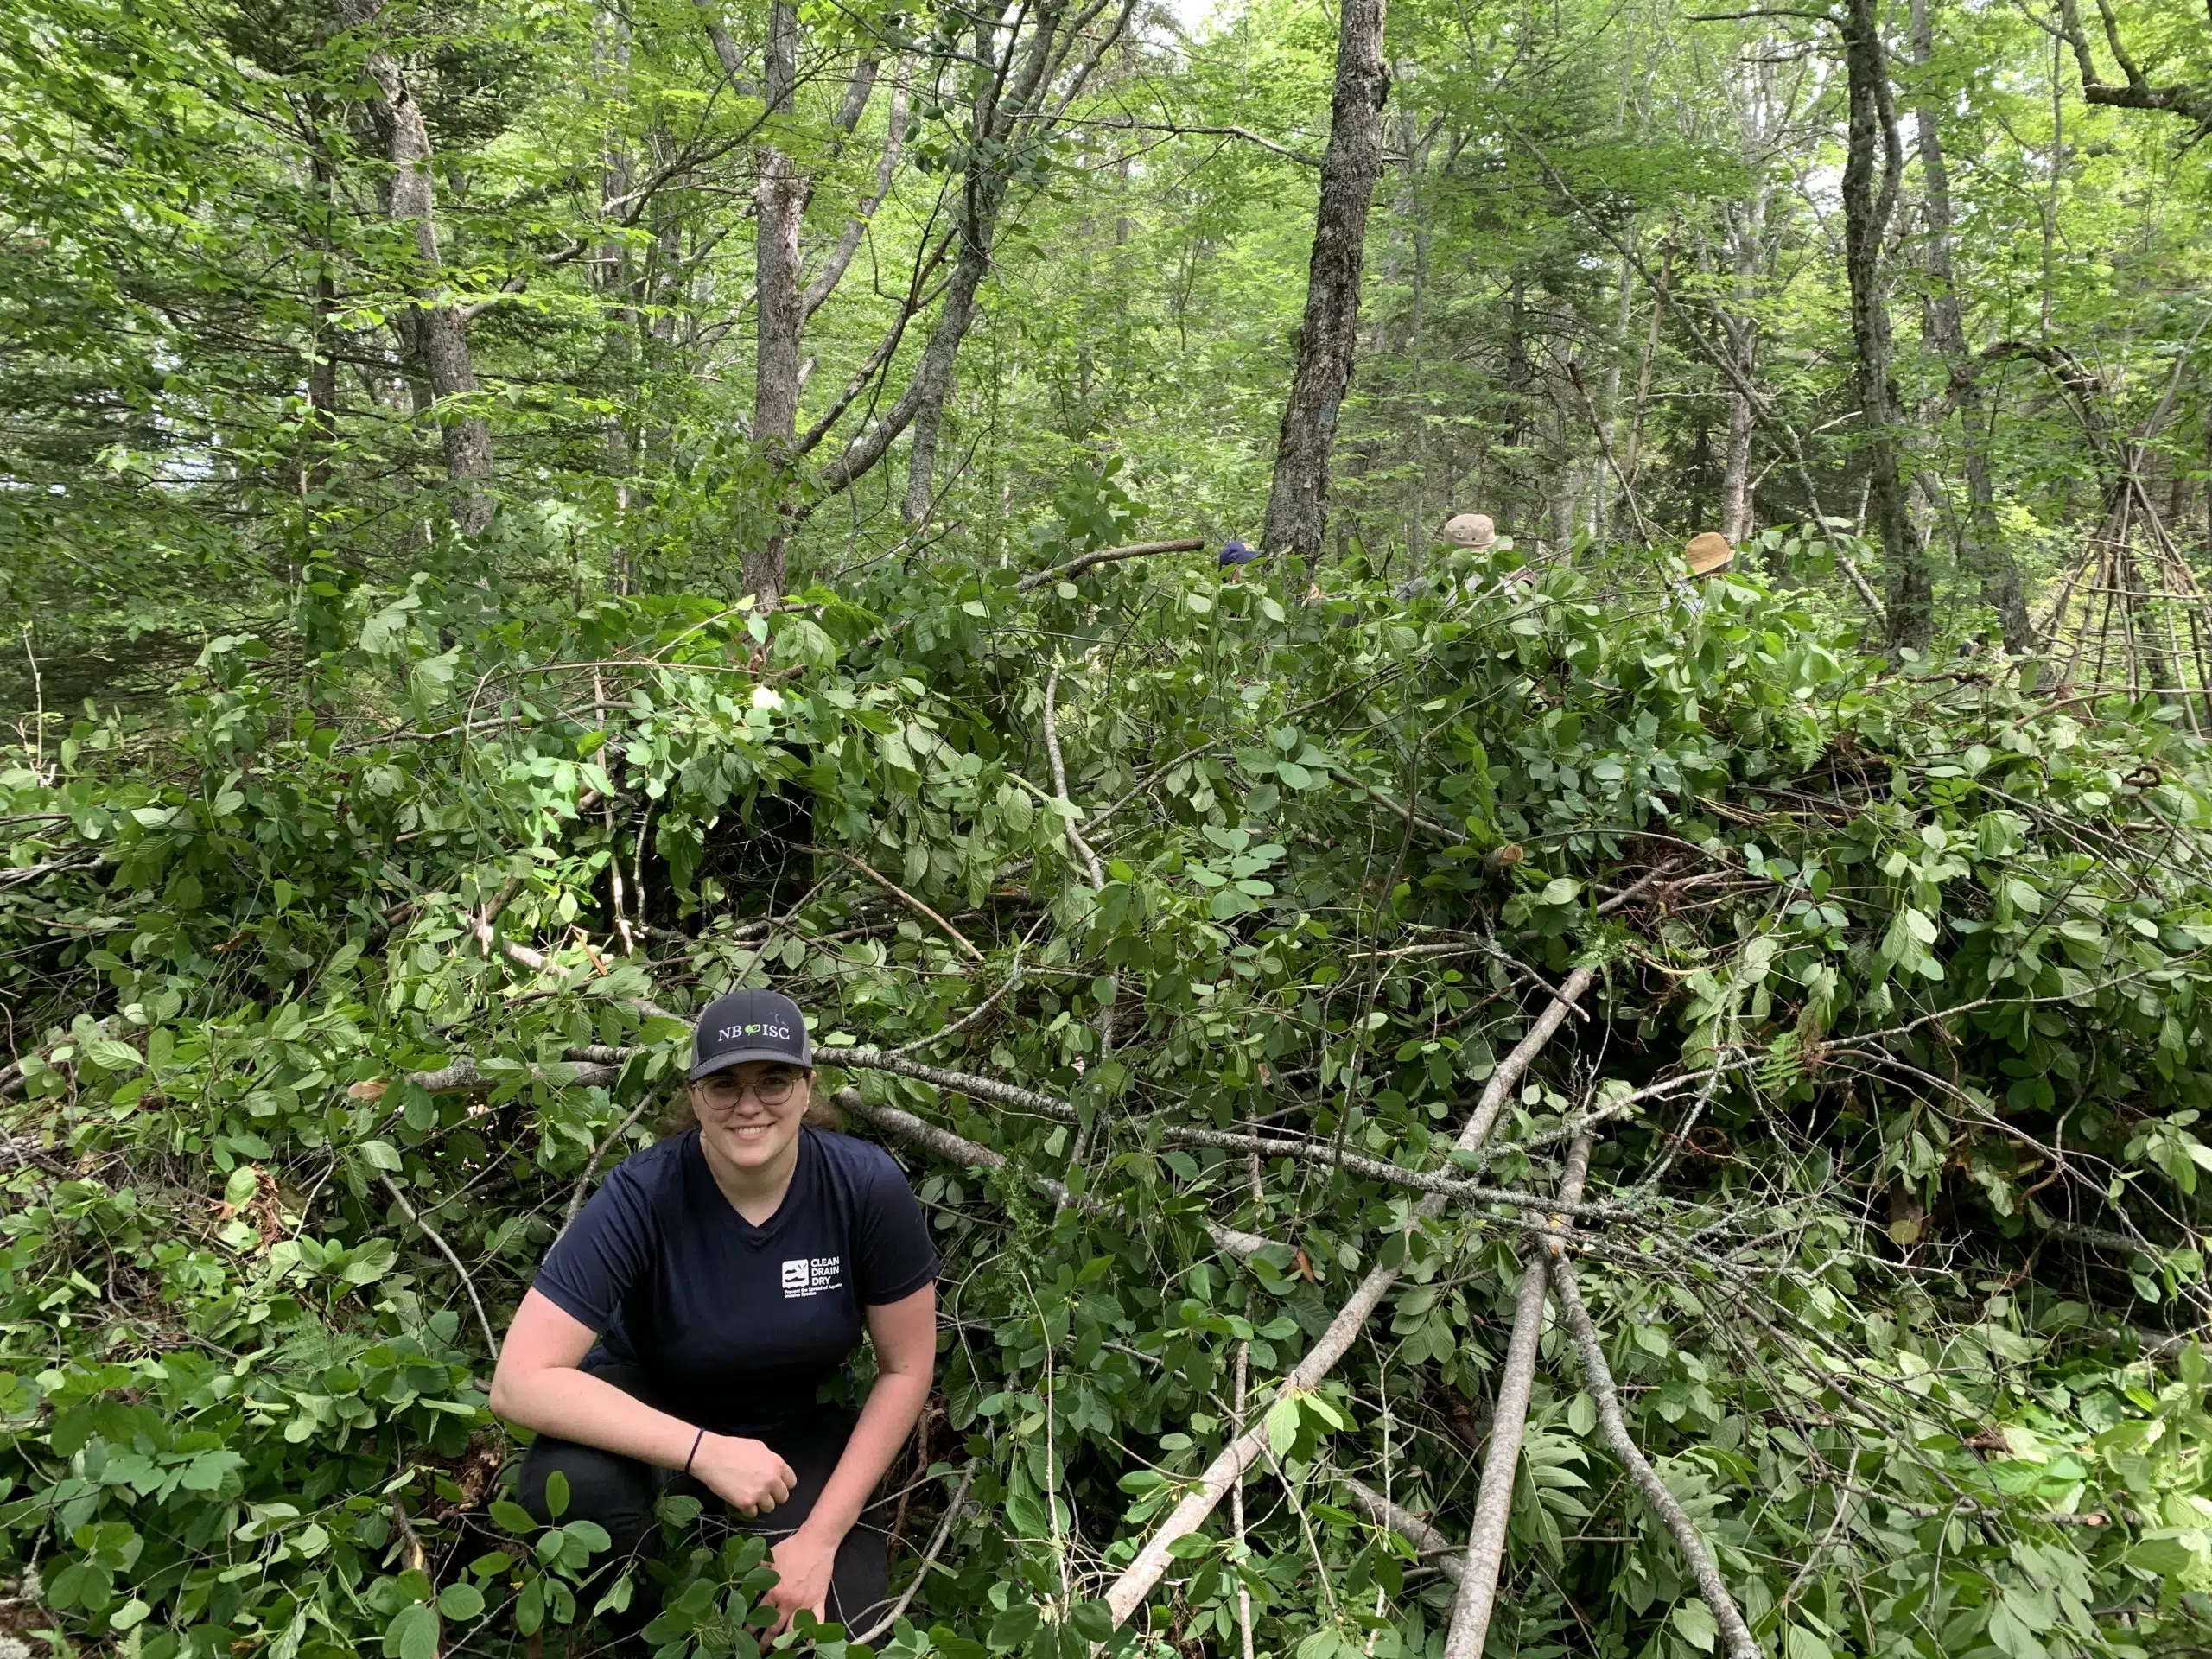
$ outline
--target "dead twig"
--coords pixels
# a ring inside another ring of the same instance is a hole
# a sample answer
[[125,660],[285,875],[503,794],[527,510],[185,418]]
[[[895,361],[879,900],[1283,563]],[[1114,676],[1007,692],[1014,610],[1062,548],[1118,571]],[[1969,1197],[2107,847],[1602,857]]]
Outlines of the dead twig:
[[406,1218],[420,1230],[448,1262],[461,1279],[480,1324],[486,1345],[486,1357],[496,1358],[499,1350],[499,1344],[470,1274],[442,1234],[420,1215],[389,1174],[379,1171],[377,1178]]

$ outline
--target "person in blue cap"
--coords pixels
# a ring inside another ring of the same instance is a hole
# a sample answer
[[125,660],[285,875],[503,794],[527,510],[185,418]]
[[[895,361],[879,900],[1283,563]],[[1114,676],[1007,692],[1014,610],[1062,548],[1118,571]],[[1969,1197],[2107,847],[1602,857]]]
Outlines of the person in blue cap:
[[[518,1479],[518,1500],[548,1522],[547,1483],[559,1472],[571,1495],[562,1521],[592,1520],[607,1531],[614,1554],[601,1573],[610,1581],[653,1540],[656,1499],[675,1492],[729,1509],[772,1539],[779,1631],[801,1608],[857,1631],[889,1591],[885,1537],[862,1514],[925,1405],[934,1370],[937,1255],[906,1178],[884,1149],[816,1124],[812,1042],[798,1005],[773,991],[737,990],[712,1002],[696,1021],[687,1093],[690,1126],[622,1162],[551,1248],[507,1335],[491,1383],[492,1409],[536,1434]],[[817,1402],[817,1389],[841,1371],[866,1331],[878,1373],[860,1412]],[[632,1640],[658,1610],[659,1588],[639,1572],[629,1607],[609,1621],[619,1641]]]
[[1266,556],[1261,550],[1249,546],[1240,538],[1232,537],[1224,545],[1218,556],[1217,564],[1226,573],[1224,580],[1234,581],[1242,567],[1258,562]]

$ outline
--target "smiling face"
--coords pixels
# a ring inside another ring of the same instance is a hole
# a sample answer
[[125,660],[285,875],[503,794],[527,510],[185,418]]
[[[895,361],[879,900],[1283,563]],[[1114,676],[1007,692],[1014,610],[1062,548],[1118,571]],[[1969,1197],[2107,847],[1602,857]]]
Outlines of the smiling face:
[[811,1098],[811,1072],[782,1061],[747,1061],[690,1083],[690,1103],[701,1128],[702,1143],[712,1157],[733,1173],[756,1179],[784,1170],[795,1157],[798,1130]]

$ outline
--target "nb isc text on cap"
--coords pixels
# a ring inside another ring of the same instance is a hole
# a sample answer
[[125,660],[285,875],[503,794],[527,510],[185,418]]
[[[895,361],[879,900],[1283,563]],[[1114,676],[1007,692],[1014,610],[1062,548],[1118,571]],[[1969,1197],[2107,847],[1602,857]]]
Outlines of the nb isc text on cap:
[[748,1061],[779,1062],[804,1069],[813,1067],[813,1045],[802,1012],[791,998],[770,990],[737,990],[716,999],[699,1015],[695,1029],[689,1077],[694,1081]]

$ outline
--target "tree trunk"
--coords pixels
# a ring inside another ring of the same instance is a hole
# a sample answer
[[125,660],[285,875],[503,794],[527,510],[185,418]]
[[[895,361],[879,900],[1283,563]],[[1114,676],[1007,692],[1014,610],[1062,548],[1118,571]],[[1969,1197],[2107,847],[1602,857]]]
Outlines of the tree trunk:
[[[1902,165],[1877,0],[1847,0],[1842,16],[1849,107],[1847,162],[1842,178],[1846,257],[1861,418],[1866,433],[1869,510],[1889,568],[1887,611],[1891,646],[1925,651],[1935,631],[1932,578],[1926,555],[1911,534],[1891,386],[1891,340],[1881,264],[1882,245],[1898,193]],[[1877,150],[1883,156],[1878,188],[1876,181]]]
[[1966,514],[1955,518],[1959,563],[1979,580],[1982,601],[1998,613],[2007,652],[2024,652],[2035,645],[2021,571],[2005,544],[1996,515],[1985,397],[1965,335],[1956,287],[1953,254],[1953,213],[1931,68],[1933,45],[1928,0],[1910,0],[1911,60],[1918,79],[1913,93],[1916,134],[1922,162],[1928,233],[1926,259],[1929,289],[1924,315],[1926,339],[1947,365],[1948,400],[1958,417],[1968,499]]
[[1762,175],[1751,200],[1736,206],[1729,213],[1729,237],[1732,293],[1732,306],[1724,320],[1727,349],[1738,370],[1741,385],[1732,392],[1722,477],[1719,529],[1732,543],[1741,545],[1751,534],[1755,523],[1751,496],[1751,455],[1755,410],[1745,388],[1753,382],[1758,342],[1758,322],[1750,303],[1756,281],[1770,186]]
[[[958,219],[960,251],[942,309],[906,396],[886,424],[893,435],[909,423],[913,432],[902,511],[908,522],[918,524],[929,514],[934,500],[936,461],[943,416],[958,353],[974,316],[976,296],[990,268],[996,225],[1011,185],[1006,162],[1014,138],[1036,113],[1046,86],[1045,76],[1066,10],[1065,0],[1041,5],[1020,73],[1001,92],[1000,78],[985,76],[976,98],[973,124],[976,157],[964,179]],[[978,60],[998,62],[995,23],[977,22]],[[842,463],[829,474],[841,487],[861,470]],[[1005,48],[1010,60],[1018,35]]]
[[[593,253],[591,276],[594,287],[606,308],[607,358],[613,385],[609,410],[604,416],[607,467],[613,480],[619,523],[628,515],[635,464],[629,423],[637,385],[637,314],[632,301],[631,261],[627,246],[619,237],[608,232]],[[593,67],[603,83],[612,83],[618,97],[626,100],[631,54],[630,24],[620,12],[602,3],[594,16]],[[600,221],[603,229],[611,226],[626,207],[636,178],[632,152],[616,126],[610,122],[605,130],[602,146]],[[625,537],[618,535],[614,546],[613,587],[617,594],[628,594],[637,587]]]
[[1300,327],[1293,387],[1281,418],[1271,493],[1262,534],[1262,550],[1315,563],[1324,546],[1331,454],[1340,410],[1354,365],[1366,221],[1382,160],[1382,109],[1389,86],[1382,56],[1385,0],[1343,0],[1331,137],[1325,154],[1304,319]]
[[[753,442],[773,475],[779,475],[790,458],[800,396],[801,335],[805,314],[801,282],[800,233],[811,183],[790,156],[771,143],[760,150],[754,199],[756,224],[755,315],[756,337]],[[789,116],[795,111],[799,26],[796,0],[772,0],[763,58],[762,98],[770,116]],[[786,532],[779,514],[760,542],[746,549],[742,582],[763,611],[774,606],[785,588]]]
[[[477,392],[465,315],[443,296],[442,261],[435,228],[432,149],[424,118],[395,59],[378,47],[368,52],[364,68],[377,88],[371,110],[392,171],[389,199],[391,218],[411,232],[417,266],[412,284],[417,298],[412,340],[429,388],[433,414],[439,420],[446,472],[456,494],[454,520],[463,533],[476,534],[489,525],[494,505],[487,486],[494,455],[488,423],[483,416],[440,407]],[[374,23],[381,9],[379,0],[345,0],[347,25],[365,29]]]
[[321,216],[315,237],[315,325],[308,374],[308,414],[302,430],[303,457],[299,485],[308,518],[313,519],[316,498],[328,489],[332,474],[332,455],[337,435],[338,390],[335,264],[338,210],[337,171],[323,139],[322,123],[326,112],[320,98],[310,104],[310,121],[315,137],[310,160],[318,208]]

